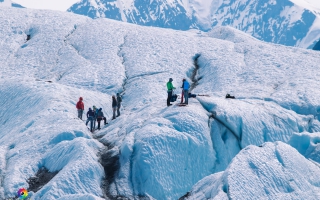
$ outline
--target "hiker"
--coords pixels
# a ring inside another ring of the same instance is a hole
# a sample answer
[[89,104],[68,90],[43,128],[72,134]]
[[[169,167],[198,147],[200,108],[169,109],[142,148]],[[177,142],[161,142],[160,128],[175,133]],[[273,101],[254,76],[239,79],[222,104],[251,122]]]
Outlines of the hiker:
[[117,107],[117,101],[115,96],[113,94],[112,98],[112,102],[113,116],[112,120],[116,119],[116,115],[115,115]]
[[167,101],[167,106],[171,106],[172,104],[171,105],[170,101],[172,97],[173,88],[174,89],[176,88],[174,87],[173,86],[172,81],[174,80],[171,78],[169,78],[169,81],[167,83],[167,90],[168,94]]
[[83,110],[84,112],[84,106],[83,99],[84,98],[80,97],[78,103],[77,101],[76,107],[78,111],[78,119],[79,117],[82,121]]
[[93,125],[94,115],[95,115],[93,110],[90,108],[89,107],[89,111],[87,113],[87,118],[86,125],[87,127],[89,120],[90,122],[90,131],[93,132]]
[[188,95],[189,91],[190,85],[186,79],[183,79],[183,88],[185,101],[184,104],[188,104],[188,100],[189,94]]
[[182,90],[181,95],[181,100],[180,104],[184,103],[183,102],[184,96],[183,86],[184,88],[184,78],[182,81],[182,87],[181,85]]
[[121,98],[119,93],[117,93],[117,99],[116,97],[117,103],[117,117],[121,116],[120,115],[120,110],[122,99],[123,98]]
[[102,107],[101,109],[100,107],[97,113],[97,116],[98,128],[96,129],[100,130],[100,124],[101,120],[104,120],[104,125],[108,124],[107,123],[106,118],[105,119],[104,115],[102,111]]

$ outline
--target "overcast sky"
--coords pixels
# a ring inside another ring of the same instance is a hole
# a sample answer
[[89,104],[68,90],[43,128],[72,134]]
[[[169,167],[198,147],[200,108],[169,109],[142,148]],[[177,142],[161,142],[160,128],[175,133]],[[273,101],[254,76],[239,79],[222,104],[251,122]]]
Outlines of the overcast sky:
[[27,8],[44,9],[58,10],[65,11],[72,5],[75,3],[81,1],[79,0],[12,0],[12,2],[17,3]]

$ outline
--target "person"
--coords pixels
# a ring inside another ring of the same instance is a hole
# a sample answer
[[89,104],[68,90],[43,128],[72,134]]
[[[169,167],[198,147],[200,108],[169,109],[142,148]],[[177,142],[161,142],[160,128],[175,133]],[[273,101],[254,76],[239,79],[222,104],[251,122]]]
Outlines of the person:
[[104,120],[104,125],[108,124],[107,123],[106,118],[105,119],[104,115],[102,111],[102,107],[101,109],[100,107],[97,113],[97,116],[98,128],[96,129],[100,130],[100,124],[101,120]]
[[112,98],[112,102],[113,116],[112,120],[116,119],[116,115],[115,115],[117,107],[117,101],[115,96],[113,94]]
[[181,85],[182,90],[181,95],[181,100],[180,104],[184,103],[183,102],[184,96],[183,86],[184,88],[184,80],[183,82],[184,78],[182,81],[182,87]]
[[90,131],[93,132],[93,127],[94,113],[92,109],[90,107],[89,110],[87,113],[87,118],[86,125],[87,127],[89,120],[90,122]]
[[83,110],[84,112],[84,106],[83,99],[84,98],[80,97],[78,103],[77,101],[76,107],[78,111],[78,119],[79,117],[82,121]]
[[167,101],[167,106],[171,106],[172,104],[171,105],[170,101],[172,97],[173,88],[174,89],[176,88],[174,87],[173,86],[172,81],[174,80],[171,78],[169,78],[169,81],[167,83],[167,90],[168,94]]
[[188,100],[189,94],[188,95],[189,91],[190,85],[186,79],[183,79],[183,88],[185,101],[184,104],[188,104]]
[[122,99],[123,98],[121,98],[119,93],[117,93],[117,100],[116,98],[117,102],[117,117],[121,116],[120,115],[120,110]]

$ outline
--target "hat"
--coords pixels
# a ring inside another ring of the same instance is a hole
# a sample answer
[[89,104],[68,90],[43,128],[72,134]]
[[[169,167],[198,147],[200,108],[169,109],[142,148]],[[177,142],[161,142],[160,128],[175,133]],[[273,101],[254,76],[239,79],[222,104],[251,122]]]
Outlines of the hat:
[[171,78],[169,78],[169,82],[172,82],[174,80]]
[[96,106],[93,106],[93,109],[96,109]]
[[89,106],[89,110],[91,111],[92,110]]
[[83,100],[82,96],[81,98],[80,96],[79,100]]
[[116,95],[119,96],[121,94],[117,93]]
[[103,110],[101,109],[103,108],[99,108],[99,111]]

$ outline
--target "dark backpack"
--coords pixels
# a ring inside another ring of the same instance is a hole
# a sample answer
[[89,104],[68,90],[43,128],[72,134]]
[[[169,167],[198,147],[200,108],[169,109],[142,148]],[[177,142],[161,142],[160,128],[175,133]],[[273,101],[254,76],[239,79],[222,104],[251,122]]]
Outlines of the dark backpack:
[[104,116],[102,111],[98,111],[97,116],[98,118],[102,118]]
[[117,98],[117,102],[120,103],[122,102],[122,99],[119,95]]
[[227,94],[226,97],[227,98],[235,99],[235,96],[231,96],[230,94]]

